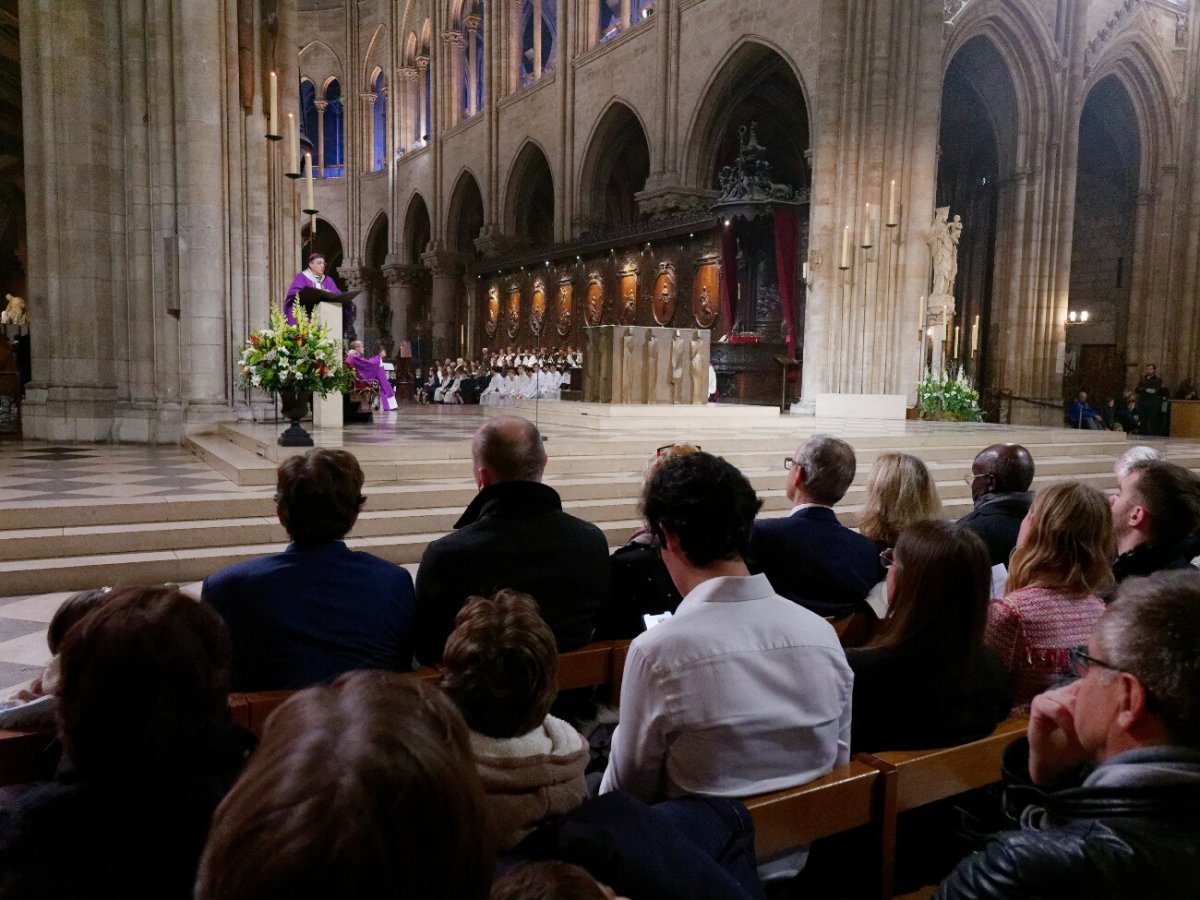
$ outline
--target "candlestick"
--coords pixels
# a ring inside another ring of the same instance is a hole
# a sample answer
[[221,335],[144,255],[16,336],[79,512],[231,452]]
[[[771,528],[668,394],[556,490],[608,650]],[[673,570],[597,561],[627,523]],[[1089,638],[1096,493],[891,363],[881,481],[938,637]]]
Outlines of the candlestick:
[[976,315],[972,324],[970,353],[972,356],[977,352],[979,345],[978,340],[979,322],[980,316]]
[[897,217],[896,181],[893,178],[890,183],[887,220],[885,224],[890,228],[894,227],[898,224]]
[[861,246],[865,250],[872,246],[871,230],[870,226],[871,220],[871,206],[868,202],[865,206]]
[[288,159],[285,174],[288,178],[300,178],[299,165],[299,153],[298,124],[293,114],[288,112]]
[[806,285],[809,277],[809,265],[807,261],[802,263],[802,279]]
[[960,326],[956,325],[954,331],[955,331],[954,344],[954,358],[959,359],[960,339]]
[[269,76],[269,120],[267,138],[275,140],[279,140],[278,127],[278,85],[276,73],[272,71]]
[[850,265],[850,245],[851,241],[850,232],[850,225],[844,227],[839,269],[844,270],[848,269]]
[[308,214],[313,214],[317,211],[314,198],[313,166],[311,153],[305,153],[305,167],[306,195],[307,205],[303,211]]

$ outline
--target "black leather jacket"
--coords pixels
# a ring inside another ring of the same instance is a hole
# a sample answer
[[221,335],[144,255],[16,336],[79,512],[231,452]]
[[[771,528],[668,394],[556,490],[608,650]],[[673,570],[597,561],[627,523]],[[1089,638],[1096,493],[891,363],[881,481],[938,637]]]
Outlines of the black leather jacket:
[[965,900],[975,898],[1196,898],[1200,875],[1200,752],[1178,747],[1152,747],[1119,753],[1098,767],[1080,787],[1049,794],[1041,805],[1025,809],[1020,830],[997,835],[978,853],[964,860],[936,892],[934,900]]

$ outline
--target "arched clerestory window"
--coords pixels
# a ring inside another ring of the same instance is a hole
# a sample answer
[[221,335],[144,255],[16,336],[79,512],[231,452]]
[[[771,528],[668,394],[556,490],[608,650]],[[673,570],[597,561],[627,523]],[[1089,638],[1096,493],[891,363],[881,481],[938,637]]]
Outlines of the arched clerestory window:
[[532,84],[553,71],[555,46],[557,35],[557,0],[524,0],[521,4],[519,26],[521,38],[521,47],[519,63],[520,83],[522,87]]
[[341,177],[345,172],[344,149],[344,108],[340,83],[336,78],[330,80],[325,87],[323,101],[325,105],[323,112],[322,145],[317,149],[322,161],[323,177]]
[[602,43],[631,27],[649,19],[655,11],[655,0],[600,0],[599,7],[598,32],[599,42]]
[[375,98],[372,104],[372,149],[373,171],[379,171],[385,169],[388,163],[387,118],[388,95],[384,75],[380,69],[375,76],[370,86]]

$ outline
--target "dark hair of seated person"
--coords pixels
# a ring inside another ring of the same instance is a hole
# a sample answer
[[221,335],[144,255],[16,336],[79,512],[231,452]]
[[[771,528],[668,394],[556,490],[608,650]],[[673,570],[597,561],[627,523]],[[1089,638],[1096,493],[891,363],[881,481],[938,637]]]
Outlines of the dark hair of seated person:
[[973,649],[983,646],[990,592],[990,560],[984,542],[972,530],[944,520],[928,519],[915,523],[900,533],[894,552],[897,568],[894,591],[889,600],[888,615],[867,648],[896,648],[911,646],[937,654],[944,659],[961,661]]
[[301,549],[314,549],[345,537],[352,527],[365,500],[361,493],[364,475],[356,458],[346,451],[316,448],[300,456],[289,457],[278,467],[275,500],[279,518],[294,543]]
[[470,597],[455,617],[455,629],[447,640],[442,665],[441,686],[460,709],[470,729],[495,738],[508,738],[528,733],[543,723],[556,696],[557,650],[555,636],[542,617],[532,596],[505,588],[491,597]]
[[651,471],[645,482],[640,503],[640,510],[654,536],[662,544],[664,527],[677,537],[686,559],[695,567],[705,567],[716,561],[742,559],[746,556],[755,517],[762,504],[746,477],[734,466],[724,459],[705,452],[673,457]]
[[488,895],[495,860],[486,838],[482,789],[470,753],[466,726],[457,710],[437,687],[394,673],[358,671],[343,676],[329,686],[306,689],[290,698],[269,717],[261,743],[239,780],[217,811],[201,862],[195,900],[326,900],[333,897],[384,898],[391,900],[481,900]]
[[47,644],[51,653],[56,655],[60,652],[63,641],[69,629],[83,618],[111,595],[112,589],[108,587],[102,587],[73,594],[63,601],[52,616],[47,629]]
[[602,885],[582,867],[562,861],[549,860],[545,861],[522,863],[498,878],[493,884],[489,900],[611,900],[615,895],[611,890]]
[[227,723],[232,644],[226,627],[215,610],[181,593],[176,586],[118,588],[66,633],[61,649],[61,675],[59,725],[65,753],[76,770],[84,774],[167,767],[190,754],[208,731]]

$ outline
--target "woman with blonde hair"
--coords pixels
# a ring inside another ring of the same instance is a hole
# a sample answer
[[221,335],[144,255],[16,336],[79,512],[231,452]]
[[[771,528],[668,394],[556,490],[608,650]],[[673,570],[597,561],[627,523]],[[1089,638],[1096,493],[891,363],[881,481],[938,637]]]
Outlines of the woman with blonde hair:
[[900,532],[917,521],[940,517],[942,508],[933,479],[924,463],[913,455],[896,452],[886,452],[879,455],[868,474],[866,482],[866,499],[858,525],[860,533],[874,541],[880,550],[894,546]]
[[1020,528],[1017,544],[1011,558],[1005,596],[990,603],[986,641],[998,652],[1013,678],[1014,712],[1027,713],[1033,697],[1071,673],[1069,650],[1086,643],[1105,606],[1098,595],[1111,586],[1115,545],[1110,506],[1099,490],[1077,481],[1057,483],[1039,492]]

